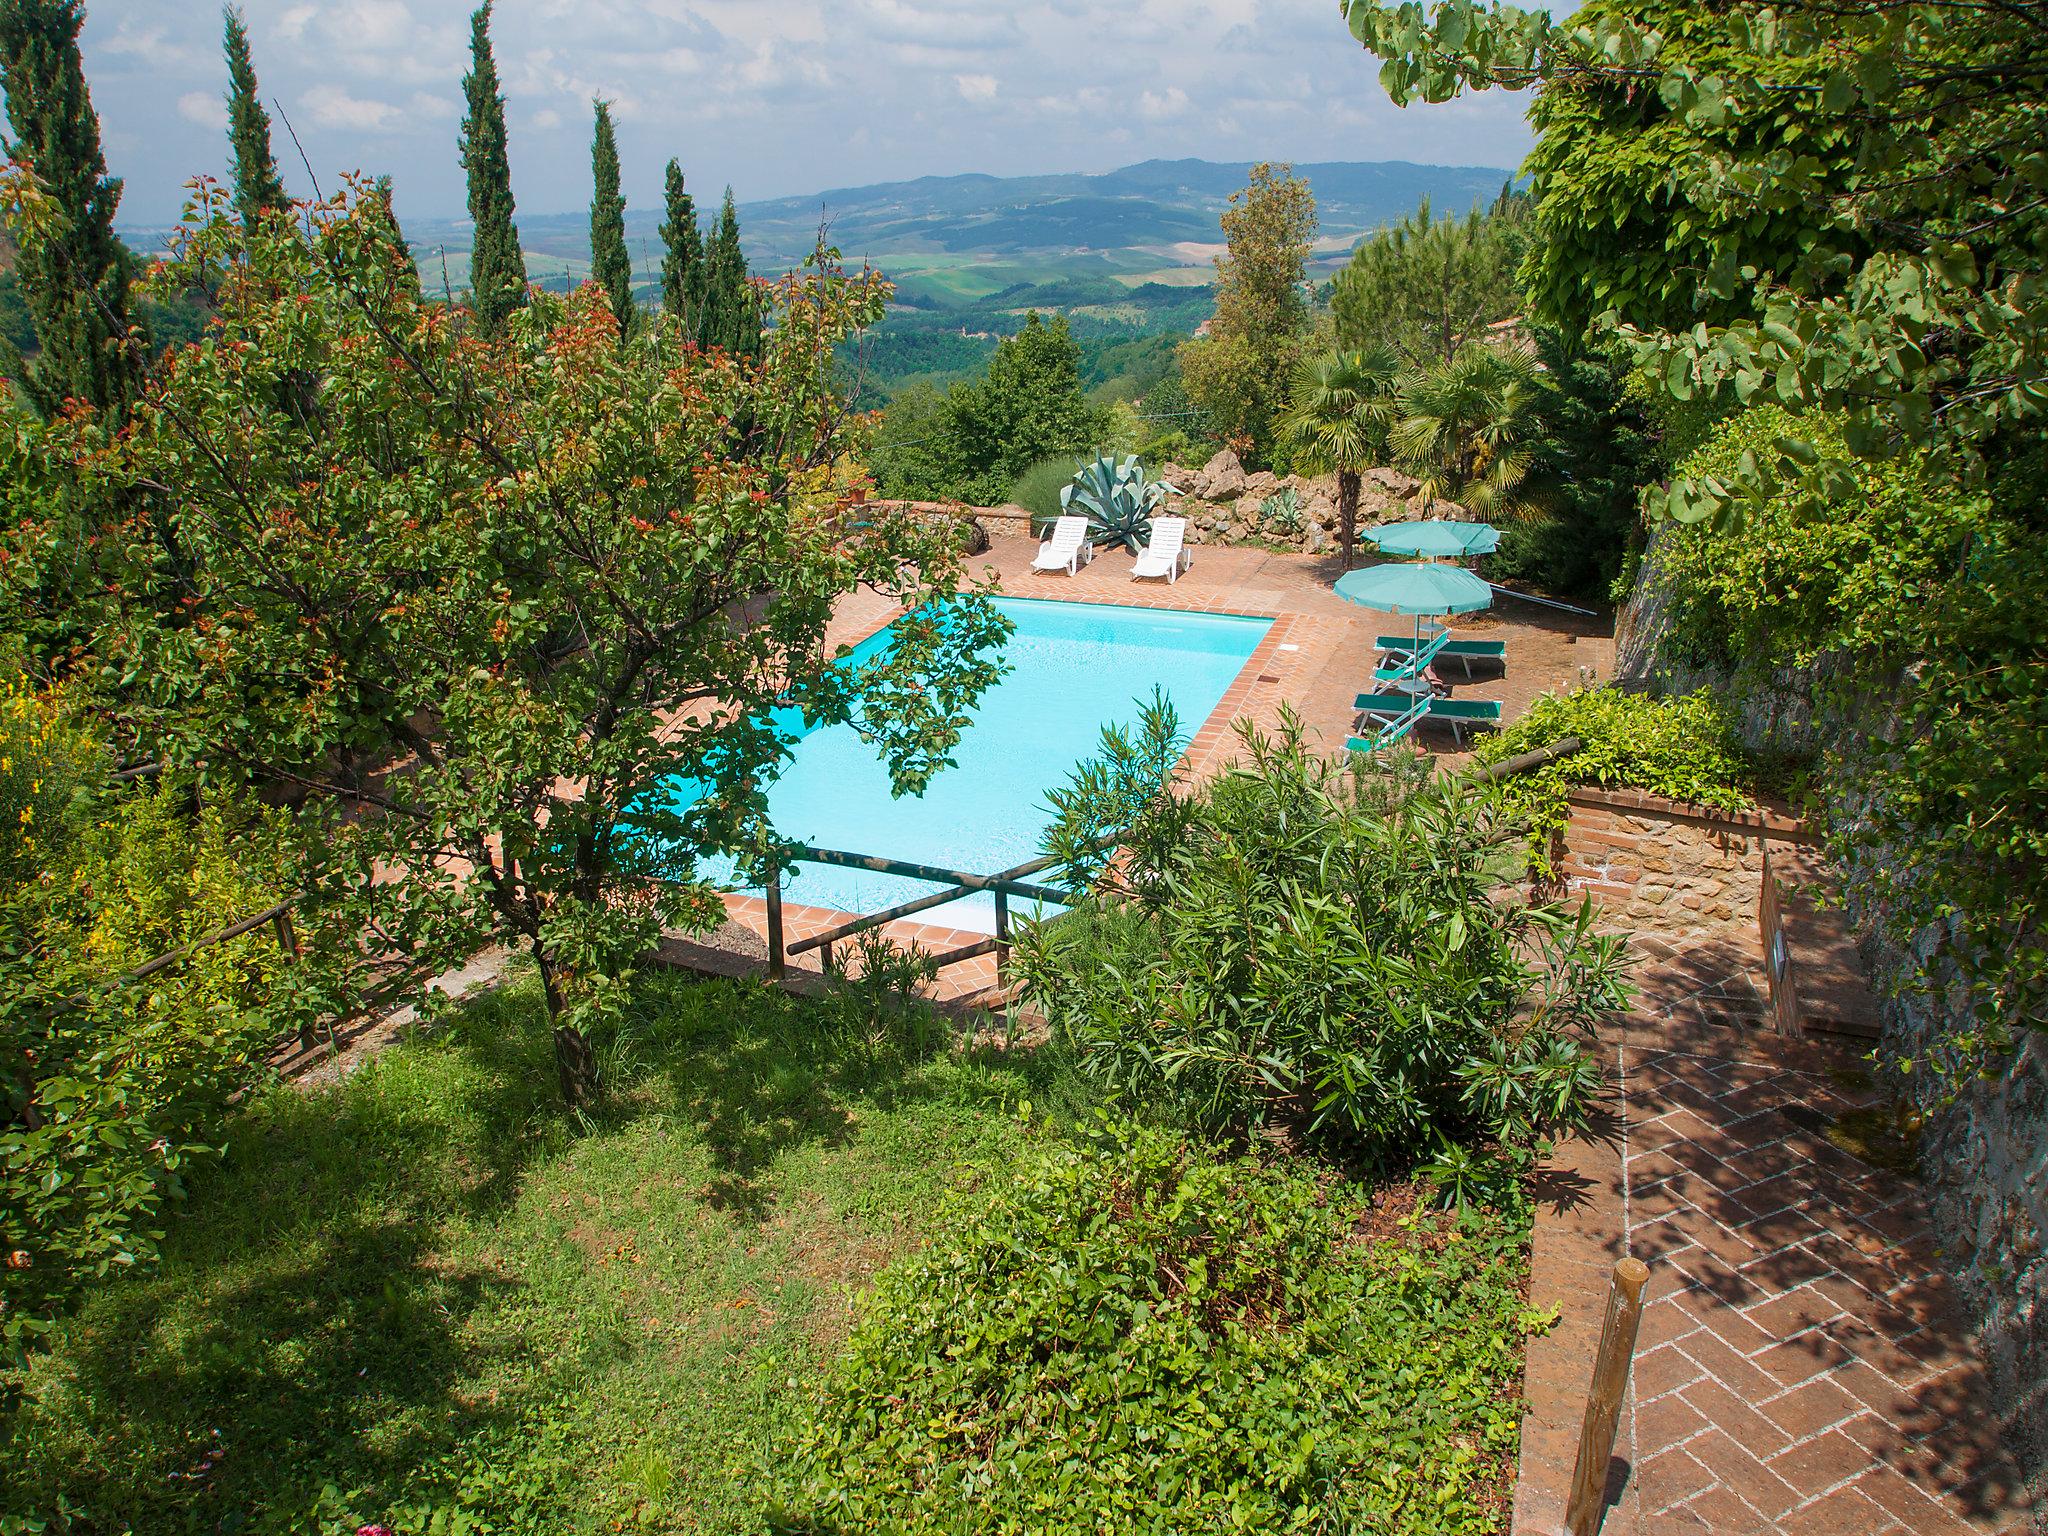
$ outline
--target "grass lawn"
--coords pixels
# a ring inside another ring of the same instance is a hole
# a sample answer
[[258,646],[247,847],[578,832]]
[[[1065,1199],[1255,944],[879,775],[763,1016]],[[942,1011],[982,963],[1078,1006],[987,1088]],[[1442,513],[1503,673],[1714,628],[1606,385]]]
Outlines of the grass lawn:
[[394,1050],[323,1093],[271,1090],[233,1127],[230,1151],[175,1216],[159,1274],[106,1287],[26,1377],[20,1409],[0,1422],[0,1458],[19,1485],[0,1508],[84,1504],[95,1532],[350,1531],[367,1520],[422,1530],[428,1510],[470,1508],[490,1531],[747,1530],[778,1404],[840,1344],[855,1287],[921,1236],[918,1224],[965,1163],[996,1160],[1019,1132],[1010,1105],[1035,1089],[1001,1054],[919,1061],[806,1005],[754,989],[653,978],[611,1064],[627,1087],[612,1110],[580,1132],[560,1115],[535,986],[529,982],[465,1008],[442,1035]]
[[[755,988],[652,977],[606,1062],[615,1102],[581,1125],[558,1110],[547,1035],[530,979],[461,1009],[443,1031],[387,1052],[329,1090],[270,1089],[231,1126],[232,1146],[177,1209],[158,1273],[106,1284],[23,1376],[0,1378],[0,1515],[82,1506],[83,1516],[47,1528],[102,1533],[349,1533],[374,1521],[401,1534],[758,1530],[803,1416],[846,1371],[848,1339],[877,1270],[932,1240],[950,1195],[949,1233],[967,1234],[990,1196],[1031,1202],[1006,1186],[1009,1171],[1089,1117],[1093,1104],[1049,1052],[925,1053],[878,1025],[864,999],[793,1000]],[[1458,1521],[1396,1522],[1388,1531],[1495,1530],[1504,1468],[1511,1468],[1520,1335],[1512,1284],[1466,1302],[1418,1268],[1403,1294],[1400,1328],[1479,1341],[1456,1351],[1462,1384],[1416,1371],[1408,1334],[1372,1347],[1351,1323],[1341,1330],[1367,1357],[1372,1414],[1356,1421],[1368,1468],[1380,1453],[1379,1411],[1405,1419],[1403,1466],[1466,1467],[1452,1481],[1484,1484]],[[1451,1403],[1493,1405],[1461,1424]]]

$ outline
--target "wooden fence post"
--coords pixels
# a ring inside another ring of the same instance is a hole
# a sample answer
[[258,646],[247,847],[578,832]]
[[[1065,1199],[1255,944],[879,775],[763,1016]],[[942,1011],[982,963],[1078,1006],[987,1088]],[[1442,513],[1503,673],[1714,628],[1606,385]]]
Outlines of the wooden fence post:
[[1595,1536],[1604,1510],[1606,1482],[1615,1439],[1619,1412],[1627,1387],[1649,1271],[1644,1261],[1628,1255],[1614,1266],[1604,1324],[1595,1364],[1567,1509],[1566,1526],[1572,1536]]
[[768,958],[768,973],[771,979],[779,981],[785,976],[785,956],[780,871],[779,867],[772,867],[768,873],[765,890]]
[[1002,987],[1010,956],[1008,895],[1006,891],[999,889],[994,893],[995,913],[994,935],[997,943],[995,954],[996,966],[996,981],[998,988]]

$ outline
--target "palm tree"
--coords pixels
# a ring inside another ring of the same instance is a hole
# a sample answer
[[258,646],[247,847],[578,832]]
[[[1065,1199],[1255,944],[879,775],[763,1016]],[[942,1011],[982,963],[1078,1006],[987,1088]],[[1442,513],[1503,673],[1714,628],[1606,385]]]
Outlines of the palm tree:
[[1289,404],[1278,421],[1279,433],[1297,468],[1316,474],[1337,474],[1341,550],[1345,570],[1350,568],[1363,471],[1385,460],[1400,366],[1398,357],[1386,348],[1363,351],[1333,351],[1302,359],[1294,373]]
[[1517,518],[1533,516],[1537,510],[1518,493],[1531,465],[1530,443],[1540,432],[1541,370],[1532,354],[1518,347],[1474,345],[1463,348],[1448,361],[1413,374],[1401,382],[1390,440],[1398,461],[1420,481],[1426,498],[1455,501],[1476,514]]

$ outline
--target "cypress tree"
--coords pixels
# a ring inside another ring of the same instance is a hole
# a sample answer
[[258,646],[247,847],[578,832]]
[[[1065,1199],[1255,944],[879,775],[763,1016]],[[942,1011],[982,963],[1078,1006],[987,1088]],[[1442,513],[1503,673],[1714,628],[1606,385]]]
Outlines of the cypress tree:
[[231,145],[235,208],[245,227],[253,226],[263,209],[282,210],[287,206],[287,198],[272,150],[270,121],[259,99],[258,86],[251,59],[245,21],[239,10],[232,6],[223,7],[224,45],[229,71],[228,128]]
[[26,240],[19,254],[17,276],[40,342],[40,355],[26,367],[17,356],[5,359],[6,371],[18,379],[31,401],[47,415],[74,398],[119,417],[138,392],[148,349],[130,344],[129,290],[134,260],[117,239],[112,226],[121,193],[121,181],[108,176],[77,42],[83,16],[79,0],[0,0],[0,87],[4,85],[11,136],[5,154],[30,167],[63,218],[63,227]]
[[760,348],[760,316],[749,281],[747,264],[741,248],[735,201],[729,185],[725,192],[719,223],[707,253],[706,312],[703,340],[740,355],[755,356]]
[[667,165],[665,207],[667,218],[659,230],[665,251],[662,269],[663,308],[679,322],[685,339],[699,339],[696,328],[703,303],[705,260],[702,240],[691,195],[685,190],[684,178],[677,161],[673,159]]
[[608,103],[599,98],[593,102],[595,118],[592,158],[594,189],[590,219],[593,276],[606,292],[622,338],[629,333],[634,313],[631,266],[624,235],[624,199],[620,191],[620,170],[616,141]]
[[470,276],[471,306],[485,334],[496,334],[512,311],[525,303],[527,278],[514,217],[514,200],[510,179],[504,104],[489,36],[492,1],[487,0],[472,16],[472,69],[463,81],[467,107],[460,148],[467,177],[468,207],[473,226]]

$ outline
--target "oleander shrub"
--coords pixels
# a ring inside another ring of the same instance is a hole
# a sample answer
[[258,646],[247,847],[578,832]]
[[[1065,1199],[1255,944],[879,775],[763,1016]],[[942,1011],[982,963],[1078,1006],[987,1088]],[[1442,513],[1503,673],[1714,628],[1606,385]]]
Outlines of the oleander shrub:
[[1275,1167],[1230,1157],[1170,1129],[1106,1120],[1090,1141],[1045,1137],[1004,1171],[954,1194],[940,1211],[929,1246],[881,1275],[838,1367],[799,1420],[771,1528],[787,1536],[847,1533],[1283,1532],[1473,1533],[1498,1531],[1519,1428],[1518,1363],[1532,1320],[1521,1301],[1525,1233],[1513,1224],[1421,1214],[1387,1237],[1358,1233],[1363,1193],[1291,1160]]
[[[1414,768],[1334,761],[1309,748],[1294,716],[1271,736],[1241,724],[1239,763],[1198,787],[1177,775],[1180,735],[1170,706],[1155,700],[1137,731],[1106,731],[1103,756],[1050,796],[1059,817],[1047,843],[1086,898],[1067,914],[1021,933],[1015,955],[1025,991],[1084,1070],[1130,1104],[1155,1103],[1208,1134],[1268,1133],[1375,1166],[1410,1166],[1451,1145],[1520,1147],[1585,1120],[1599,1083],[1587,1041],[1597,1021],[1625,1001],[1620,941],[1594,934],[1590,908],[1526,902],[1510,889],[1522,869],[1521,828],[1495,791]],[[1093,850],[1108,837],[1120,851],[1112,858]]]

